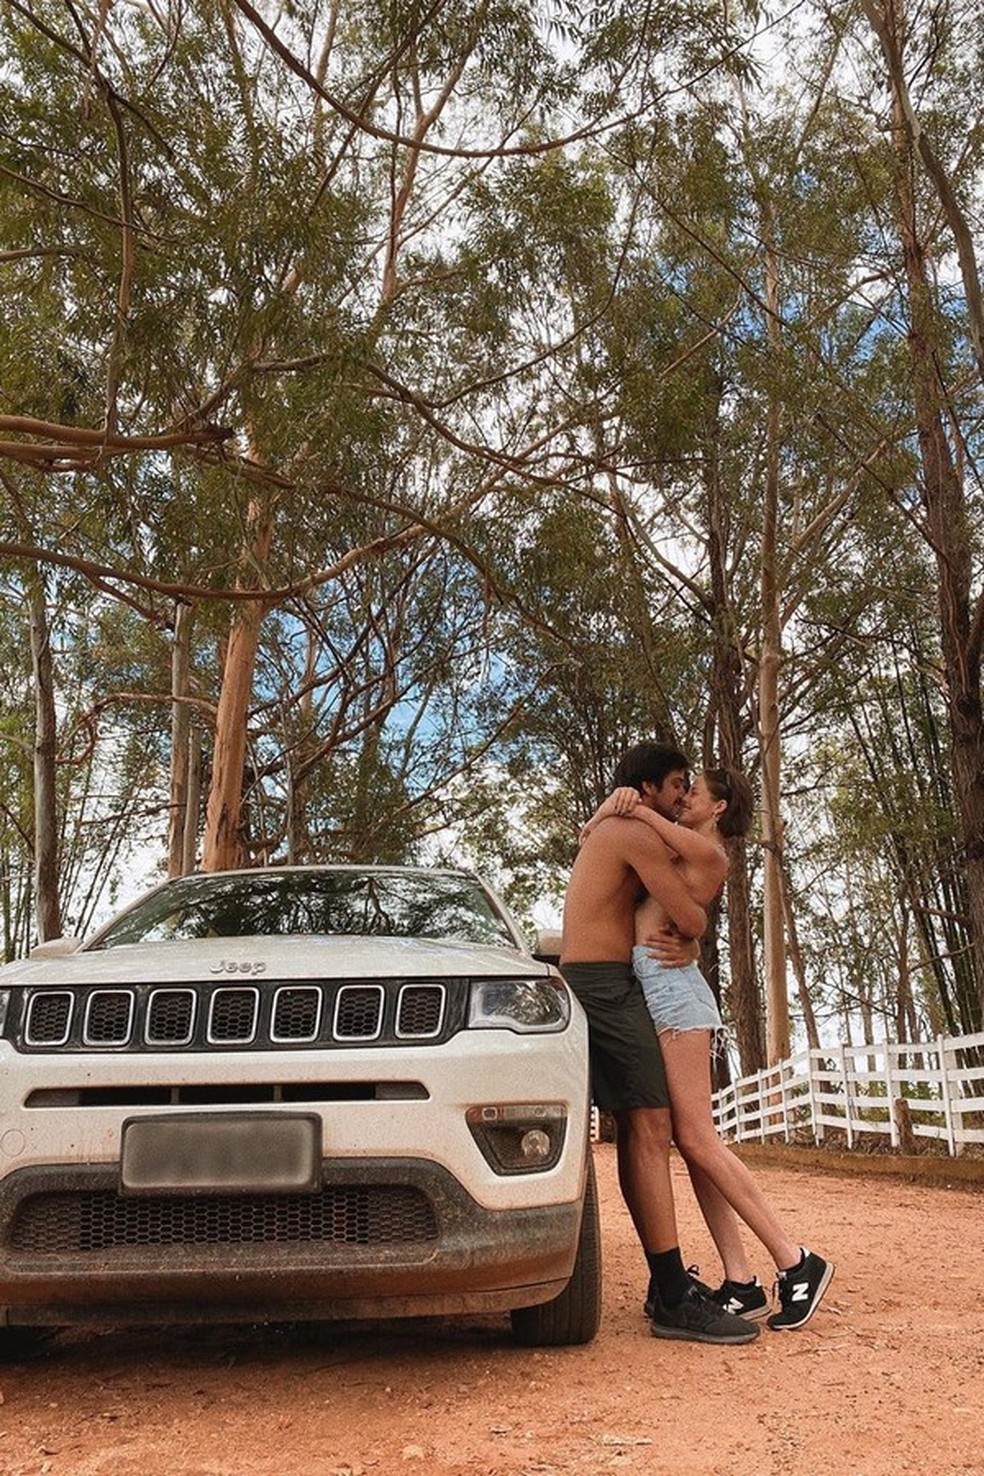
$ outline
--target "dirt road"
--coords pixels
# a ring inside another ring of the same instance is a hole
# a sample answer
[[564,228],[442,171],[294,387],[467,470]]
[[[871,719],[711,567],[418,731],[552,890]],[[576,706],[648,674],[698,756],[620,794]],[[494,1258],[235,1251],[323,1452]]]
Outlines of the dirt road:
[[[767,1333],[747,1348],[714,1348],[653,1340],[639,1309],[645,1280],[640,1256],[615,1185],[613,1148],[596,1146],[605,1245],[605,1294],[603,1330],[590,1348],[530,1351],[511,1345],[504,1319],[366,1324],[313,1332],[269,1328],[66,1333],[34,1361],[0,1367],[0,1471],[5,1476],[379,1476],[588,1476],[624,1472],[641,1476],[886,1476],[984,1473],[984,1318],[978,1268],[984,1243],[984,1191],[780,1167],[758,1168],[764,1186],[794,1231],[838,1263],[824,1307],[796,1334]],[[684,1253],[715,1281],[718,1269],[682,1171],[674,1166]],[[754,1260],[765,1281],[765,1256]]]

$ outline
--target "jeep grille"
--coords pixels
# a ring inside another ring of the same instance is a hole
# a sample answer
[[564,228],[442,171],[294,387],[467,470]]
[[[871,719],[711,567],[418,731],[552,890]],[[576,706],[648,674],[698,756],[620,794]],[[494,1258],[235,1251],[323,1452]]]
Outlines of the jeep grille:
[[111,1192],[97,1191],[40,1193],[27,1198],[17,1207],[8,1241],[17,1252],[48,1256],[134,1247],[307,1243],[366,1245],[419,1243],[437,1239],[438,1229],[433,1207],[426,1194],[410,1185],[331,1186],[313,1195],[123,1197]]
[[462,1025],[466,989],[449,987],[460,981],[422,981],[388,980],[368,983],[344,981],[237,985],[206,983],[190,986],[138,985],[93,988],[37,990],[27,993],[19,1019],[12,1013],[6,1032],[17,1048],[25,1051],[82,1050],[144,1051],[312,1048],[441,1041]]

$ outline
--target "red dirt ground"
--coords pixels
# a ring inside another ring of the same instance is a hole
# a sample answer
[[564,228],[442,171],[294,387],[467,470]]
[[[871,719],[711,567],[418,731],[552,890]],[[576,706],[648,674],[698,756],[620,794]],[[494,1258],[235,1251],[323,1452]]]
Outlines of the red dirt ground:
[[[984,1203],[981,1186],[890,1177],[882,1162],[842,1175],[816,1154],[807,1160],[776,1150],[755,1171],[793,1232],[836,1261],[838,1271],[819,1313],[797,1334],[763,1333],[751,1346],[727,1349],[655,1340],[641,1314],[645,1271],[615,1184],[613,1147],[597,1148],[605,1263],[604,1322],[596,1342],[585,1348],[528,1351],[511,1344],[504,1319],[354,1324],[314,1331],[261,1327],[63,1333],[33,1361],[0,1367],[0,1471],[5,1476],[352,1476],[594,1476],[621,1472],[649,1476],[892,1476],[984,1472],[984,1319],[979,1283]],[[680,1164],[673,1165],[684,1253],[712,1281],[719,1271]],[[756,1246],[753,1261],[764,1281],[770,1270]]]

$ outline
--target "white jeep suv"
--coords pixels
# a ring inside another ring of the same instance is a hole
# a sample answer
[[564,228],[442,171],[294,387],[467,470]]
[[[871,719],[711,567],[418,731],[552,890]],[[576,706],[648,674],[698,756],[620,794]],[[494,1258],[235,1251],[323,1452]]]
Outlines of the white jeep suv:
[[326,1319],[508,1311],[517,1338],[530,1344],[584,1343],[597,1332],[600,1302],[598,1222],[590,1149],[587,1044],[583,1013],[554,967],[531,956],[502,903],[472,874],[444,870],[324,866],[191,875],[162,884],[125,910],[89,941],[59,940],[0,970],[0,1322],[10,1328],[85,1323]]

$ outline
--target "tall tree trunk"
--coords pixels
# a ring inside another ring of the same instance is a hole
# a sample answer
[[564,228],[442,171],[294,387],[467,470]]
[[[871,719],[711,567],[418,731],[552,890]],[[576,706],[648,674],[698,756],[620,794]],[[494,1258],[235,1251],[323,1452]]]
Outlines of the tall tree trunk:
[[30,641],[35,698],[34,795],[34,871],[37,933],[40,942],[60,936],[62,931],[59,885],[56,771],[57,730],[53,668],[45,593],[42,580],[33,572],[28,578],[30,622]]
[[728,959],[730,975],[727,1000],[742,1075],[750,1075],[761,1069],[763,1062],[763,1040],[761,998],[756,975],[746,841],[742,839],[731,842],[729,849],[729,866],[727,884]]
[[[917,1039],[916,1019],[910,960],[912,949],[912,929],[910,912],[902,898],[900,935],[898,951],[899,958],[898,983],[894,998],[895,1040],[901,1043]],[[919,935],[917,929],[914,941],[917,951],[919,946]]]
[[[781,656],[781,617],[779,605],[778,545],[781,414],[777,385],[770,386],[766,422],[766,465],[761,558],[762,647],[759,676],[759,722],[761,747],[763,874],[763,946],[766,1000],[766,1060],[771,1066],[790,1054],[790,1029],[783,902],[783,825],[780,812],[781,778],[781,744],[778,691]],[[771,219],[771,208],[767,203],[763,208],[764,235],[766,246],[766,285],[767,336],[774,364],[779,362],[778,270]]]
[[186,875],[194,871],[198,847],[198,825],[201,797],[202,763],[202,750],[201,731],[197,718],[193,716],[188,737],[187,792],[181,864],[181,874]]
[[784,914],[789,958],[796,982],[798,998],[802,1012],[807,1044],[810,1049],[819,1049],[820,1041],[814,1008],[808,985],[805,962],[799,939],[795,911],[792,904],[792,890],[787,868],[784,862],[781,876]]
[[188,869],[186,865],[186,836],[189,808],[189,786],[191,711],[188,703],[191,638],[194,611],[190,605],[178,603],[175,608],[171,687],[172,705],[168,848],[168,876],[173,877],[185,874]]
[[301,700],[298,706],[299,738],[290,751],[287,776],[287,817],[286,822],[287,858],[290,864],[300,864],[313,859],[311,840],[306,811],[306,802],[310,772],[309,765],[317,746],[314,741],[314,709],[313,694],[316,669],[317,645],[312,631],[308,630],[306,636],[306,658]]
[[[202,869],[209,871],[244,866],[249,859],[242,832],[242,805],[248,717],[260,631],[265,609],[260,599],[243,602],[233,615],[223,668],[222,681],[217,713],[211,782],[207,807]],[[248,544],[238,588],[257,588],[258,574],[268,558],[273,527],[272,505],[256,497],[250,504],[247,515]]]
[[[717,751],[704,754],[710,767],[719,764],[742,771],[747,718],[744,697],[745,671],[733,604],[729,569],[731,506],[727,488],[722,483],[717,453],[718,399],[705,442],[705,480],[708,502],[708,549],[711,595],[712,658],[711,675],[711,710],[717,737]],[[729,981],[726,998],[742,1075],[751,1075],[764,1064],[761,993],[756,973],[746,844],[743,837],[730,841],[727,899]],[[724,1085],[719,1070],[716,1085]]]
[[896,205],[904,258],[910,313],[908,345],[912,369],[912,390],[922,471],[922,495],[928,539],[936,562],[940,639],[944,665],[954,791],[959,815],[964,853],[969,929],[974,954],[977,991],[977,1030],[984,1015],[984,729],[981,694],[982,610],[972,611],[972,541],[961,481],[947,434],[946,397],[935,352],[941,327],[933,295],[924,239],[920,230],[912,179],[914,159],[901,96],[893,89],[894,140],[898,159]]

